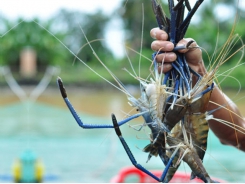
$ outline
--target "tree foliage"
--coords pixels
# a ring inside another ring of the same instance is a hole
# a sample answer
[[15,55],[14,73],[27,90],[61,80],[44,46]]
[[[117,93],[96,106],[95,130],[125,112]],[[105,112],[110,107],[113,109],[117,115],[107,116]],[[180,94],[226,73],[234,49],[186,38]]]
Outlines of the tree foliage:
[[105,29],[109,20],[108,16],[103,14],[101,10],[94,14],[86,14],[82,12],[74,11],[68,11],[63,9],[55,15],[52,19],[53,23],[53,30],[64,33],[66,35],[63,40],[64,44],[68,46],[74,53],[76,53],[79,58],[86,62],[90,62],[93,61],[93,56],[92,52],[86,41],[85,35],[90,42],[92,46],[100,56],[102,59],[108,57],[112,55],[111,51],[107,48],[103,41],[92,41],[98,39],[103,39],[105,34]]
[[[25,21],[21,18],[17,20],[8,20],[3,16],[0,17],[0,22],[2,25],[0,32],[1,36],[2,34],[0,48],[0,65],[8,65],[12,67],[18,67],[19,63],[20,55],[21,50],[27,47],[30,47],[36,51],[37,57],[38,65],[42,66],[53,65],[63,65],[67,64],[71,65],[75,57],[54,37],[56,37],[74,53],[78,53],[78,56],[84,61],[91,61],[92,50],[87,46],[85,47],[79,52],[80,47],[87,43],[81,29],[81,27],[89,40],[97,38],[103,38],[106,24],[108,21],[108,17],[101,12],[98,12],[94,14],[84,14],[80,12],[61,10],[55,16],[50,19],[45,21],[41,21],[37,19],[33,21]],[[96,49],[98,53],[102,53],[100,57],[107,57],[112,53],[100,42],[95,42],[91,45]],[[56,36],[52,36],[48,31],[52,32]],[[103,51],[99,49],[103,47]]]
[[[8,65],[18,67],[21,50],[29,46],[37,51],[38,66],[57,65],[66,68],[73,64],[75,57],[53,36],[35,22],[39,23],[48,30],[52,32],[58,39],[80,58],[85,62],[89,62],[95,66],[97,65],[96,59],[93,55],[92,51],[88,45],[85,36],[86,36],[99,57],[109,65],[112,63],[112,51],[106,46],[104,41],[95,41],[98,39],[104,39],[107,28],[111,21],[116,16],[122,21],[123,25],[122,33],[124,31],[126,45],[137,51],[143,47],[143,55],[150,58],[152,53],[151,44],[153,40],[149,34],[151,29],[158,26],[152,8],[150,0],[121,0],[121,4],[112,15],[106,15],[101,11],[91,14],[75,11],[61,10],[55,15],[48,20],[25,21],[20,18],[17,20],[8,20],[3,16],[0,15],[0,34],[5,36],[0,37],[0,65]],[[227,39],[231,31],[235,20],[236,20],[235,33],[241,34],[241,40],[245,39],[244,31],[245,27],[244,18],[245,14],[243,9],[237,5],[237,1],[227,0],[212,0],[208,1],[204,1],[194,16],[194,20],[192,21],[185,37],[190,37],[195,39],[199,45],[204,51],[203,57],[207,65],[209,60],[208,55],[211,55],[220,49]],[[138,60],[139,54],[130,51],[129,56],[134,66],[138,65]],[[228,9],[231,14],[228,18],[223,18],[221,14],[224,7]],[[167,0],[162,0],[162,6],[167,16],[169,16]],[[147,68],[145,73],[149,74],[149,61],[142,63],[141,68]],[[123,66],[126,62],[126,56],[121,62],[117,62],[117,66]],[[235,57],[225,64],[231,64],[239,58]],[[237,44],[233,49],[236,50],[242,44]],[[208,54],[204,54],[206,50]]]
[[[68,57],[64,53],[63,49],[60,44],[57,43],[57,40],[45,30],[40,27],[39,25],[32,21],[24,21],[23,19],[19,19],[16,21],[9,21],[2,17],[2,22],[4,22],[5,28],[1,33],[8,33],[1,38],[0,51],[0,65],[8,65],[12,67],[17,67],[19,64],[20,52],[27,47],[30,47],[36,51],[37,55],[38,64],[41,65],[56,64],[61,60],[63,60]],[[46,29],[50,29],[51,24],[50,20],[42,24]],[[58,33],[57,36],[63,39],[65,35]],[[37,18],[35,21],[38,22]]]

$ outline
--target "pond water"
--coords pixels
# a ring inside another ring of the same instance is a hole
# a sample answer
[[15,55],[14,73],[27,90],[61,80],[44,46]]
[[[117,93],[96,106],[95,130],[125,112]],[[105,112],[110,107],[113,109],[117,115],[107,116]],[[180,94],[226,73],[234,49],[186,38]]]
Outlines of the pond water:
[[[45,175],[51,175],[56,176],[51,180],[47,180],[47,182],[109,182],[111,178],[117,174],[120,169],[131,164],[126,154],[113,129],[85,130],[79,127],[66,107],[59,93],[58,89],[47,89],[34,103],[30,101],[20,102],[11,91],[1,89],[0,108],[0,175],[11,176],[12,165],[15,159],[26,149],[30,149],[34,151],[42,161],[45,167]],[[129,106],[124,95],[112,90],[98,92],[99,90],[70,89],[67,87],[71,102],[78,111],[80,116],[84,122],[94,124],[102,123],[105,124],[111,124],[110,116],[112,112],[116,114],[118,119],[122,119],[127,112],[136,113]],[[204,164],[208,172],[211,176],[231,182],[245,182],[245,178],[244,174],[245,170],[243,162],[244,153],[232,147],[220,144],[217,138],[210,131],[208,150],[204,160]],[[155,170],[163,170],[164,168],[159,158],[153,158],[146,164],[147,154],[140,150],[149,143],[145,131],[137,132],[125,124],[122,128],[123,134],[139,163],[147,168]],[[188,165],[184,164],[178,169],[182,171],[190,172]],[[130,122],[130,125],[141,123],[141,118]],[[238,104],[244,116],[242,103],[240,99]],[[235,100],[245,95],[240,93]],[[234,96],[234,92],[228,92],[229,96]]]

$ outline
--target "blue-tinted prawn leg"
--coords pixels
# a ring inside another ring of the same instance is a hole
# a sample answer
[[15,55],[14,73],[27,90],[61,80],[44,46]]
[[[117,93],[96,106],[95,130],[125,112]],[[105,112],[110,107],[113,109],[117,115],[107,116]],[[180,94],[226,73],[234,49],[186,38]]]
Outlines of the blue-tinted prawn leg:
[[[80,127],[84,128],[85,129],[89,129],[106,128],[114,128],[113,125],[109,124],[87,124],[83,123],[83,122],[78,115],[76,111],[72,105],[69,100],[65,89],[62,81],[61,78],[58,77],[57,82],[59,88],[62,96],[66,104],[74,118]],[[144,114],[148,112],[142,112],[137,114],[136,114],[129,117],[119,122],[118,121],[119,126],[120,126],[138,117],[143,115]]]
[[[172,164],[169,168],[168,172],[163,182],[165,183],[169,183],[169,182],[173,177],[177,170],[178,170],[180,163],[178,163],[179,157],[180,157],[179,152],[180,151],[178,151],[173,160]],[[172,155],[173,152],[169,151],[167,151],[167,155],[170,155],[168,156]]]
[[121,142],[130,160],[135,167],[142,171],[156,180],[160,182],[163,182],[168,172],[169,167],[171,166],[174,159],[178,151],[178,149],[175,150],[171,156],[160,178],[156,176],[151,172],[138,163],[137,162],[133,155],[124,138],[123,137],[118,124],[116,118],[114,114],[112,114],[112,120],[115,131]]
[[[180,156],[180,151],[179,149],[173,160],[172,164],[169,169],[164,181],[164,183],[168,183],[173,177],[179,167],[180,163],[179,159],[181,155]],[[181,123],[179,122],[171,131],[171,133],[166,137],[172,136],[170,137],[178,138],[182,138],[182,136]],[[166,151],[166,155],[170,157],[173,153],[177,147],[178,146],[170,148],[168,142],[168,138],[167,141],[166,140],[168,147],[168,149]]]

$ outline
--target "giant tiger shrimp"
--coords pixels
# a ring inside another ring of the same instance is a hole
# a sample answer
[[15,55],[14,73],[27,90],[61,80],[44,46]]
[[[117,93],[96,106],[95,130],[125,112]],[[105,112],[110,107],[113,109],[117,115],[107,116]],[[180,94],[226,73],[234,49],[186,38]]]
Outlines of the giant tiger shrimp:
[[[118,81],[119,90],[126,94],[131,105],[140,111],[140,112],[125,119],[119,122],[118,123],[114,115],[112,115],[114,125],[92,125],[83,123],[69,101],[61,78],[57,80],[62,96],[75,119],[81,128],[115,128],[120,138],[120,135],[118,125],[120,126],[139,116],[143,116],[145,121],[144,126],[145,124],[152,130],[152,134],[151,144],[145,147],[144,151],[149,152],[148,161],[152,155],[159,155],[166,167],[161,177],[159,178],[155,177],[152,173],[145,169],[134,160],[133,155],[131,155],[130,151],[124,143],[125,148],[133,164],[154,178],[158,181],[165,181],[170,179],[165,180],[165,176],[169,174],[168,169],[172,169],[175,164],[179,165],[180,161],[175,161],[180,158],[182,154],[183,160],[189,164],[192,164],[192,161],[189,163],[183,153],[192,149],[196,149],[200,148],[201,152],[205,152],[206,142],[207,138],[202,139],[194,136],[196,134],[201,135],[199,132],[189,129],[189,125],[183,126],[186,130],[187,137],[183,140],[181,136],[173,137],[170,132],[181,123],[178,122],[184,117],[186,124],[194,122],[198,124],[200,122],[192,119],[211,119],[212,112],[208,112],[206,107],[213,89],[213,83],[215,72],[217,71],[218,67],[214,70],[211,70],[205,77],[200,77],[196,85],[192,88],[190,83],[187,81],[181,82],[186,84],[185,95],[178,94],[178,84],[174,81],[174,77],[173,77],[167,81],[172,81],[173,85],[161,85],[164,83],[163,74],[158,74],[157,68],[155,65],[152,79],[148,80],[144,80],[137,76],[133,77],[140,82],[141,88],[141,97],[138,99],[131,95],[117,78],[114,74],[112,74],[108,68],[101,62],[102,64],[114,78],[117,83]],[[207,134],[207,121],[204,121],[203,125],[206,136]],[[203,153],[197,151],[197,155],[203,160]],[[221,108],[227,106],[224,104],[220,104]],[[204,179],[204,181],[212,181],[210,178],[208,179]],[[177,112],[180,116],[173,116]],[[183,134],[182,129],[179,134]],[[195,173],[195,175],[200,176],[199,174]],[[194,75],[198,75],[193,72]],[[193,146],[187,146],[188,144]]]

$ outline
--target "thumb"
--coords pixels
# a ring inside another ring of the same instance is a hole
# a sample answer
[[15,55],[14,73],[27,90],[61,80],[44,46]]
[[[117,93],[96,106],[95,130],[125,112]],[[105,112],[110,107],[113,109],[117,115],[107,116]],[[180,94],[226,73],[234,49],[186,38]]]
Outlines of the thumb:
[[193,41],[194,41],[190,46],[189,45],[187,49],[184,49],[178,51],[181,53],[185,53],[185,57],[188,63],[195,65],[198,64],[203,61],[202,58],[202,51],[194,40],[190,38],[185,38],[187,39],[183,39],[176,45],[179,46],[184,45],[186,46],[188,42]]

